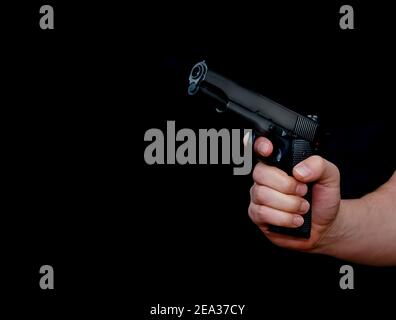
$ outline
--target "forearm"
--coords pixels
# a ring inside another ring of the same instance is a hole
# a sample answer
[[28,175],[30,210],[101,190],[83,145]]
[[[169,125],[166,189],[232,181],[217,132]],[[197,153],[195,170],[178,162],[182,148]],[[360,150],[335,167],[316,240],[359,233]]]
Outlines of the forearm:
[[351,200],[342,200],[339,212],[333,225],[323,237],[318,246],[315,252],[326,254],[354,262],[365,264],[382,266],[389,265],[396,265],[396,172],[389,181],[377,190],[359,199]]

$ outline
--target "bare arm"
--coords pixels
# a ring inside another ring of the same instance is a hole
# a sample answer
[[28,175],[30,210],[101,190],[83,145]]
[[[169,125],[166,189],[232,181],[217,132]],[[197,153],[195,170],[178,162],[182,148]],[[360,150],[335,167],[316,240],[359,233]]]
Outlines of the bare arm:
[[338,214],[333,225],[324,236],[317,248],[312,251],[331,255],[343,259],[359,263],[374,265],[396,265],[396,171],[389,181],[373,192],[359,199],[353,200],[342,200]]

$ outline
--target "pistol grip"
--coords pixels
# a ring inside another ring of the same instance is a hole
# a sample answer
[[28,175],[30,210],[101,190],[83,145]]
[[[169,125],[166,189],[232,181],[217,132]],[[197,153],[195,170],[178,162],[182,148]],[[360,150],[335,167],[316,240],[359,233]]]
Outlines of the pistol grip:
[[[276,166],[285,171],[290,175],[292,175],[292,170],[295,165],[309,157],[314,153],[311,143],[302,139],[294,139],[287,142],[276,139],[274,141],[274,157],[278,155],[278,159],[270,161]],[[296,237],[306,238],[306,239],[310,238],[312,215],[310,206],[309,211],[303,215],[304,223],[302,226],[295,228],[289,228],[270,225],[268,230],[275,232]],[[311,204],[312,196],[312,184],[308,184],[308,192],[304,198]],[[282,159],[279,159],[279,154],[283,154]],[[278,147],[283,148],[283,150],[279,151]]]

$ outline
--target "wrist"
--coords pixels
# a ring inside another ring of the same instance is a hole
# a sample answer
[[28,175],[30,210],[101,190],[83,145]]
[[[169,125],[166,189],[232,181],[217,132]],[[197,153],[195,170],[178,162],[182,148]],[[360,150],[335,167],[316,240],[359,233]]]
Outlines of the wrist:
[[335,255],[346,238],[347,239],[349,237],[348,226],[351,226],[346,222],[346,218],[348,218],[347,212],[351,212],[351,207],[356,205],[356,200],[341,200],[339,208],[335,218],[323,233],[314,250],[312,251],[315,253],[330,255]]

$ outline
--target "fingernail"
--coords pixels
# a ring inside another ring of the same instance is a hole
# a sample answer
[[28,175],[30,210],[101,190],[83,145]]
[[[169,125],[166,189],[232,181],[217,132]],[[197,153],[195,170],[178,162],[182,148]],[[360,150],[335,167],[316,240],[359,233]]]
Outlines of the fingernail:
[[269,145],[266,143],[264,142],[260,144],[258,148],[260,153],[264,154],[268,154],[267,153],[269,150]]
[[302,218],[300,215],[296,215],[294,216],[293,217],[293,224],[296,226],[301,226],[304,222],[303,216]]
[[309,207],[309,203],[307,201],[303,201],[301,204],[300,209],[300,211],[305,213],[306,212],[308,211]]
[[308,177],[311,173],[311,169],[307,166],[304,164],[299,164],[294,168],[297,173],[302,177]]
[[307,193],[307,185],[305,184],[297,184],[296,190],[296,194],[303,196],[304,195]]

